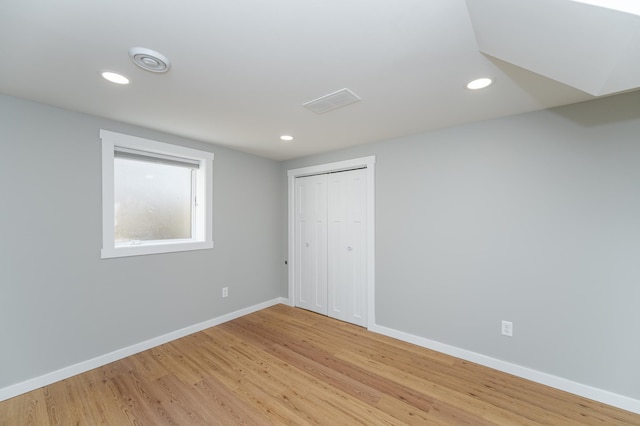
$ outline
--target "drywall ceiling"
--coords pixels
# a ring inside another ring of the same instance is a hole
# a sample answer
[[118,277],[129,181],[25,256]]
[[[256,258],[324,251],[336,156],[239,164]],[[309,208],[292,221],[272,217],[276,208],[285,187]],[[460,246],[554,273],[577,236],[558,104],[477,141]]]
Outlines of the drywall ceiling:
[[[147,0],[62,0],[23,0],[0,2],[0,92],[11,95],[126,122],[281,160],[482,120],[588,100],[594,97],[568,85],[480,53],[465,0],[223,0],[167,2]],[[153,49],[167,56],[173,64],[167,74],[156,74],[140,69],[129,60],[128,50],[138,46]],[[324,114],[316,114],[301,104],[345,88],[352,90],[362,100]],[[98,74],[105,70],[120,72],[132,80],[129,86],[117,86],[102,79]],[[496,83],[481,92],[465,90],[467,81],[480,76],[491,76]],[[296,137],[291,143],[279,140],[283,133]],[[573,26],[568,18],[567,31]]]
[[466,0],[481,52],[483,52],[597,96],[610,94],[640,87],[640,1],[590,0],[585,1],[551,0]]

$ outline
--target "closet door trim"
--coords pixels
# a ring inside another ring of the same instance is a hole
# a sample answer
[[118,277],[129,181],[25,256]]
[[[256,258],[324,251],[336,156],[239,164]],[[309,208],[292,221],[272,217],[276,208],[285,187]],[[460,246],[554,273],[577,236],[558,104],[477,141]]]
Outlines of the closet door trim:
[[300,177],[362,168],[366,168],[367,238],[366,260],[367,264],[367,292],[367,328],[372,328],[375,324],[375,210],[375,186],[375,156],[369,156],[331,163],[288,170],[287,176],[288,180],[288,302],[289,306],[295,306],[295,274],[296,270],[294,249],[295,237],[295,178]]

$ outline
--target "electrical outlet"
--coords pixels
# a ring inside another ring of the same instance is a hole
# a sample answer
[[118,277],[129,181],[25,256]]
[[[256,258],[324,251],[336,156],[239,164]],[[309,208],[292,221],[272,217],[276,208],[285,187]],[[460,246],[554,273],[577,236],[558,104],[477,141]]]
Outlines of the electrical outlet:
[[228,297],[228,287],[223,287],[222,290],[222,297],[224,298]]
[[509,337],[513,336],[513,324],[512,322],[503,320],[502,322],[501,331],[502,335],[509,336]]

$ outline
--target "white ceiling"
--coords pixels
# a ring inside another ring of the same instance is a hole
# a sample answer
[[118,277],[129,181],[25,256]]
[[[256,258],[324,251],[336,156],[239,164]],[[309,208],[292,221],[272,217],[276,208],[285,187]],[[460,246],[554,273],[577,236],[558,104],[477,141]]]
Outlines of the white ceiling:
[[[580,0],[576,1],[542,0],[521,0],[515,1],[495,0],[468,0],[469,11],[481,51],[504,60],[597,96],[610,94],[640,87],[640,0]],[[608,8],[603,8],[597,4],[607,4]]]
[[[0,2],[0,92],[226,146],[278,160],[282,160],[455,125],[593,99],[592,95],[551,79],[480,53],[465,0],[189,0],[163,3],[156,0],[7,0]],[[154,74],[137,68],[129,59],[128,49],[139,46],[154,49],[169,57],[173,66],[167,74]],[[344,88],[350,89],[363,100],[319,116],[301,104]],[[118,71],[132,79],[129,86],[117,86],[100,79],[100,70]],[[463,88],[469,80],[481,76],[493,76],[496,84],[478,93]],[[296,139],[290,143],[278,140],[281,134],[292,134]],[[486,0],[468,0],[470,6],[477,6]],[[572,20],[567,18],[565,32],[571,32]],[[611,10],[598,7],[604,16]],[[548,0],[563,4],[571,0]]]

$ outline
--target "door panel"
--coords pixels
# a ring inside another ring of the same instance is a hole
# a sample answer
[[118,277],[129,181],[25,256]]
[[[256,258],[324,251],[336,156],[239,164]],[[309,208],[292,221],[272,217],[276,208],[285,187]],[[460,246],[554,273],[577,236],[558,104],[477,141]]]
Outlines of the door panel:
[[322,314],[327,315],[327,175],[297,178],[295,188],[296,193],[295,218],[295,282],[296,306]]
[[328,315],[335,318],[366,327],[366,214],[366,178],[364,170],[353,170],[344,172],[329,174],[328,185]]

